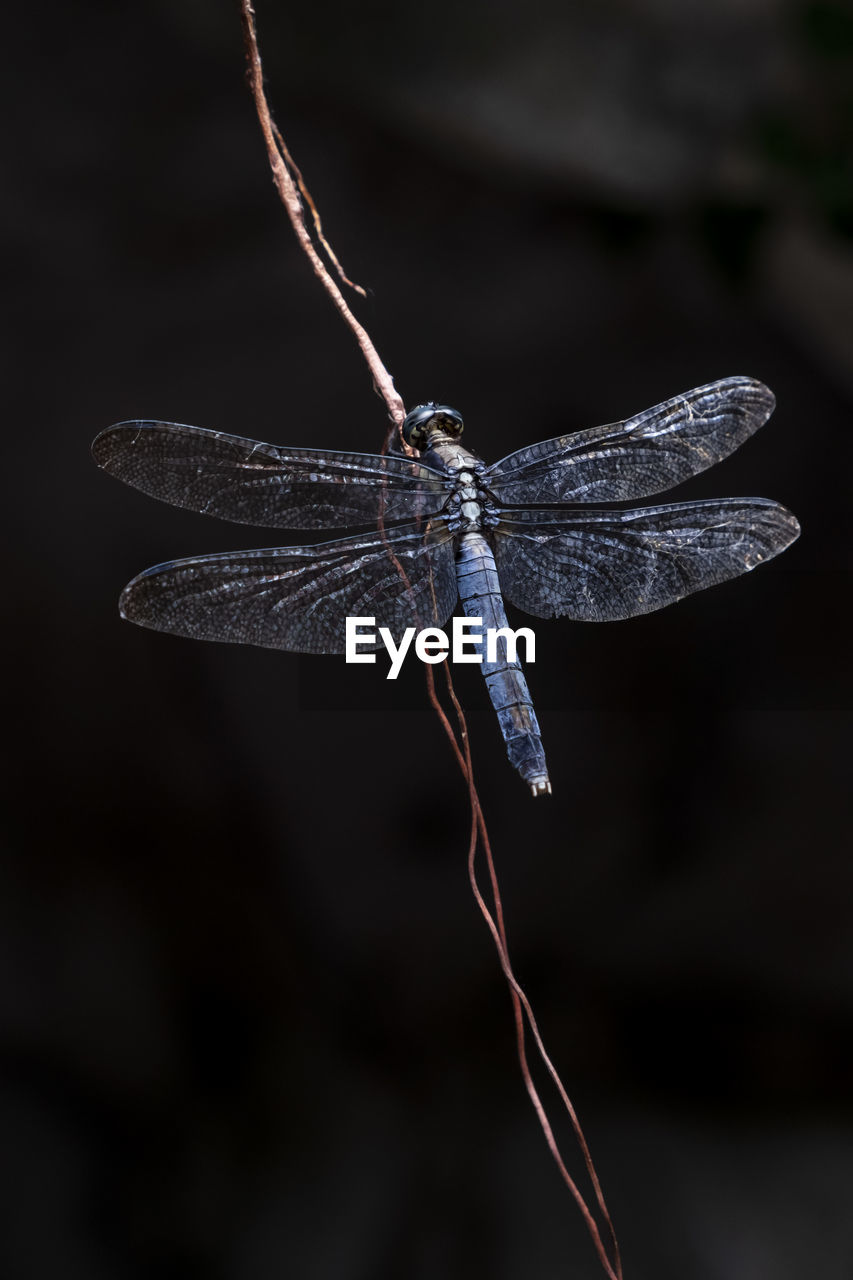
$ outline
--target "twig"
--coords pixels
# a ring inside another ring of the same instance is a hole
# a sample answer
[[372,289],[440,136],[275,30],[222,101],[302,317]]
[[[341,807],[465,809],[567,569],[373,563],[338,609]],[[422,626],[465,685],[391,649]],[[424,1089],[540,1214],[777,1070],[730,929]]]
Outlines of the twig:
[[[473,768],[466,718],[454,690],[449,664],[445,663],[445,673],[449,694],[455,710],[462,744],[461,749],[432,687],[431,700],[438,711],[445,731],[451,739],[458,762],[468,783],[472,822],[468,858],[469,879],[474,897],[494,940],[502,970],[510,988],[516,1028],[517,1049],[523,1080],[553,1158],[584,1219],[603,1267],[610,1280],[622,1280],[621,1260],[615,1231],[580,1122],[560,1077],[545,1048],[529,999],[515,976],[510,962],[499,886],[484,815],[474,781]],[[545,1110],[531,1075],[527,1059],[524,1020],[526,1016],[538,1052],[560,1095],[582,1153],[601,1213],[608,1229],[613,1251],[613,1264],[608,1257],[597,1225],[582,1194],[566,1168]],[[493,918],[483,897],[477,881],[475,862],[478,831],[485,854],[495,910]]]
[[315,247],[305,225],[297,186],[289,170],[287,161],[277,145],[274,127],[263,87],[263,72],[258,48],[253,5],[247,0],[241,0],[241,14],[250,82],[275,184],[301,247],[308,258],[315,273],[341,316],[354,335],[371,372],[375,390],[385,401],[392,422],[398,431],[405,417],[405,406],[369,335],[350,310],[340,290],[331,277]]
[[[581,1125],[558,1073],[546,1051],[529,1000],[514,975],[509,958],[501,898],[486,823],[474,781],[472,758],[465,716],[454,690],[448,663],[444,665],[450,698],[456,714],[461,746],[436,693],[432,667],[425,666],[428,695],[468,785],[471,814],[471,830],[468,858],[469,877],[474,897],[492,935],[512,999],[519,1059],[523,1080],[549,1148],[562,1177],[580,1209],[608,1280],[622,1280],[622,1268],[614,1230]],[[252,3],[248,0],[241,0],[241,14],[251,87],[274,178],[281,199],[299,243],[326,292],[355,337],[373,377],[374,389],[384,398],[392,425],[382,448],[384,454],[405,418],[405,407],[369,335],[350,310],[315,247],[304,221],[300,191],[311,211],[317,237],[343,282],[364,295],[364,291],[348,279],[324,234],[318,212],[300,172],[270,114],[265,94]],[[603,1219],[608,1227],[613,1249],[613,1262],[608,1258],[597,1224],[583,1196],[565,1166],[544,1107],[533,1080],[527,1059],[525,1036],[525,1018],[539,1054],[558,1091],[578,1141]],[[475,866],[478,833],[484,849],[494,904],[494,917],[489,910],[478,885]],[[408,591],[412,589],[407,575],[389,542],[388,551]],[[384,534],[384,506],[380,507],[379,529]],[[408,454],[415,452],[402,443]]]
[[342,282],[366,299],[366,290],[360,285],[352,281],[345,272],[331,245],[324,234],[320,214],[303,178],[301,171],[293,159],[277,125],[272,121],[275,140],[288,171],[295,180],[301,195],[310,209],[317,238],[322,245]]

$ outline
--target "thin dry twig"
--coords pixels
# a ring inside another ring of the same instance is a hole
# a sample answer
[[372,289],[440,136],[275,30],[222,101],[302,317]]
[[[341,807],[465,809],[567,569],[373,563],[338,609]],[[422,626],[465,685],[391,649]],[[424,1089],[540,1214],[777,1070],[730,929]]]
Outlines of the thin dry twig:
[[334,266],[342,282],[366,299],[367,291],[349,278],[323,231],[321,216],[303,178],[301,171],[293,159],[277,125],[272,121],[275,140],[287,168],[295,180],[302,197],[310,209],[317,239],[322,245],[328,257]]
[[[465,715],[456,695],[449,667],[445,662],[445,673],[449,693],[457,718],[462,749],[458,743],[432,689],[431,699],[439,712],[443,727],[452,741],[458,761],[468,782],[472,822],[468,858],[469,879],[474,897],[494,940],[502,970],[510,988],[516,1028],[517,1048],[523,1080],[553,1158],[584,1219],[603,1267],[610,1280],[622,1280],[621,1260],[617,1238],[582,1127],[560,1077],[545,1048],[529,999],[516,978],[510,962],[499,884],[484,816],[474,780],[472,759]],[[613,1263],[609,1260],[596,1222],[581,1192],[567,1170],[529,1068],[525,1039],[525,1017],[532,1033],[537,1050],[560,1095],[582,1153],[601,1213],[608,1229],[613,1251]],[[484,849],[494,904],[494,917],[490,912],[478,884],[475,861],[478,832]]]
[[[525,1086],[553,1158],[584,1219],[608,1280],[622,1280],[621,1262],[614,1229],[579,1120],[554,1065],[546,1051],[528,998],[516,979],[510,963],[500,891],[485,819],[475,784],[470,744],[465,716],[454,689],[448,663],[444,672],[458,724],[459,741],[437,695],[431,665],[425,667],[428,695],[468,785],[471,814],[471,830],[468,858],[469,877],[473,895],[492,935],[512,999],[519,1061]],[[271,116],[263,87],[263,75],[251,0],[241,0],[241,14],[251,87],[276,186],[299,243],[326,292],[355,337],[373,377],[374,388],[385,401],[392,424],[381,451],[385,453],[395,435],[407,453],[415,453],[401,441],[399,430],[405,416],[405,407],[366,330],[353,315],[317,251],[305,224],[300,191],[312,213],[316,235],[343,282],[363,295],[365,291],[348,279],[323,232],[320,216],[300,172]],[[559,1093],[580,1147],[597,1201],[612,1242],[613,1262],[609,1259],[596,1222],[580,1190],[568,1172],[529,1068],[526,1049],[525,1019],[538,1052]],[[495,912],[491,914],[477,882],[475,861],[478,837],[484,849]],[[389,552],[407,589],[412,590],[408,575],[389,545]],[[380,512],[380,528],[384,533],[384,521]]]
[[375,390],[385,400],[392,423],[399,430],[405,416],[405,408],[389,374],[367,332],[350,310],[340,290],[331,277],[312,241],[304,220],[297,185],[288,167],[288,161],[277,146],[274,127],[263,87],[263,74],[256,33],[254,10],[250,0],[241,0],[241,14],[250,82],[275,184],[301,248],[308,258],[315,273],[341,316],[355,337],[372,375]]

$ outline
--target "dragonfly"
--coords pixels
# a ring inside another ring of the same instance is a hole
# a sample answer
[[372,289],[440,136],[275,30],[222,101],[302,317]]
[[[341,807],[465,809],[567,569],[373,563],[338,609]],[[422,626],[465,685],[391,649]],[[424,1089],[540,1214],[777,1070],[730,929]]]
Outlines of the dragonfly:
[[401,434],[412,453],[365,454],[279,446],[189,425],[147,420],[121,422],[100,433],[91,447],[98,466],[144,493],[178,507],[230,521],[274,529],[341,530],[360,525],[367,530],[317,544],[210,554],[158,564],[134,577],[120,596],[120,614],[136,624],[181,636],[308,653],[344,653],[347,618],[371,617],[398,642],[407,627],[442,627],[460,603],[465,616],[495,630],[498,642],[481,666],[511,762],[536,797],[551,790],[540,731],[520,659],[501,631],[508,628],[504,600],[535,617],[594,622],[628,619],[660,609],[696,591],[734,578],[779,554],[799,536],[799,522],[782,504],[764,498],[727,498],[626,508],[620,505],[666,491],[729,456],[768,419],[776,403],[772,392],[758,380],[738,375],[703,385],[620,422],[578,431],[521,448],[489,466],[460,443],[464,421],[457,409],[433,402],[417,406],[405,417]]

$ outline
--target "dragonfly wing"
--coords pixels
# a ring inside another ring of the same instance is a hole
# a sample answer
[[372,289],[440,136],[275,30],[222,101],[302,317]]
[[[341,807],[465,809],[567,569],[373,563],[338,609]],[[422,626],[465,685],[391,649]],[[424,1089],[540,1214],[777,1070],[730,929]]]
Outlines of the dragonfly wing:
[[216,554],[170,562],[148,569],[130,582],[119,599],[122,617],[150,628],[192,638],[252,644],[264,647],[310,653],[343,653],[345,648],[345,620],[348,616],[373,617],[398,639],[407,626],[440,626],[452,612],[457,596],[452,536],[442,521],[429,530],[414,525],[315,545]]
[[766,421],[776,404],[772,392],[760,382],[747,377],[730,377],[697,388],[622,422],[573,433],[521,449],[489,467],[483,480],[501,504],[630,501],[666,490],[727,457]]
[[375,522],[380,516],[389,522],[438,513],[449,495],[447,478],[439,471],[403,457],[286,448],[195,427],[156,421],[133,421],[114,425],[98,435],[91,448],[96,461],[103,469],[136,488],[170,504],[231,521],[274,528],[322,529]]
[[784,550],[800,534],[796,518],[782,505],[763,499],[725,499],[619,511],[586,510],[576,516],[533,510],[517,513],[518,518],[502,520],[495,530],[495,555],[503,595],[520,608],[538,617],[566,616],[579,621],[619,620],[655,611],[692,593],[743,574]]

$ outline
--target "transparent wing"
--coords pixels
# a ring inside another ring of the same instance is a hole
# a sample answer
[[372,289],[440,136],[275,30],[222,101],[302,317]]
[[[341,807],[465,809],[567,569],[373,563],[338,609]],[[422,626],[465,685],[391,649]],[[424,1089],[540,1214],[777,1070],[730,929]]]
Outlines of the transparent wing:
[[240,523],[277,528],[321,529],[376,522],[381,514],[387,521],[432,515],[442,508],[449,492],[446,476],[426,465],[400,457],[285,448],[195,427],[155,421],[134,421],[113,425],[98,436],[92,446],[93,457],[103,469],[136,488],[173,505]]
[[454,608],[457,590],[452,538],[442,521],[439,528],[427,530],[414,525],[318,545],[233,552],[174,561],[148,569],[130,582],[120,597],[120,610],[124,618],[153,629],[199,639],[252,644],[270,648],[313,653],[342,653],[345,647],[345,617],[376,617],[376,626],[386,626],[398,638],[406,626],[424,627],[443,624]]
[[515,520],[502,520],[495,530],[494,550],[503,596],[525,611],[539,617],[566,616],[579,621],[606,621],[623,619],[657,610],[694,592],[738,576],[780,553],[797,538],[800,528],[794,516],[781,505],[768,500],[735,498],[620,511],[585,511],[574,516],[540,510],[519,512]]
[[515,504],[578,502],[613,502],[638,499],[670,488],[727,457],[767,420],[776,404],[772,392],[760,382],[747,377],[730,377],[695,389],[622,422],[573,433],[520,449],[487,469],[484,480],[499,502]]

